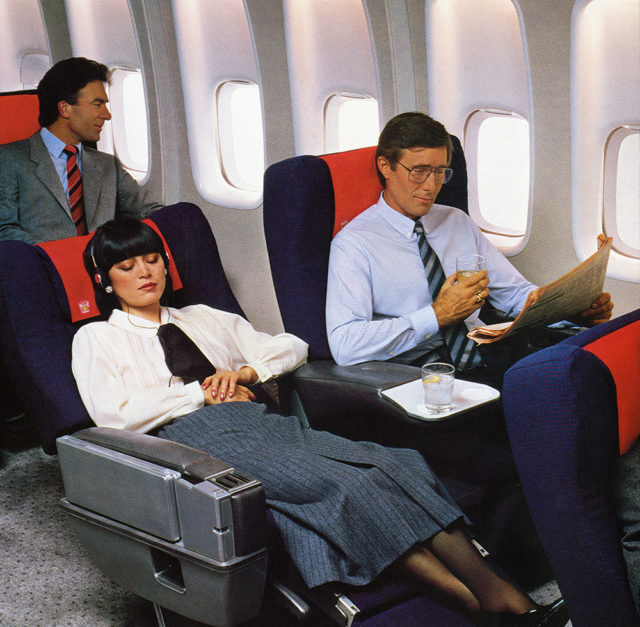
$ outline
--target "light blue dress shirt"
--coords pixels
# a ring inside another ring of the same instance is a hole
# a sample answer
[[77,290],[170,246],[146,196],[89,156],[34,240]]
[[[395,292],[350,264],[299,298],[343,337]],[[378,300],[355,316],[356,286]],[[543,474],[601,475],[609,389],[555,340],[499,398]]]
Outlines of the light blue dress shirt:
[[[326,316],[329,345],[334,358],[339,365],[347,365],[373,360],[388,360],[420,345],[428,350],[442,342],[414,230],[414,221],[389,207],[381,194],[379,201],[355,218],[336,235],[331,246],[328,278]],[[464,254],[482,254],[485,258],[490,281],[489,301],[498,309],[513,317],[521,310],[530,291],[535,289],[488,240],[470,218],[462,210],[434,204],[427,215],[421,218],[427,240],[438,256],[447,277],[456,272],[456,256]],[[476,311],[464,321],[470,328],[483,324]]]
[[[63,152],[66,144],[49,131],[47,128],[41,128],[40,133],[43,141],[48,151],[60,180],[68,200],[68,186],[66,169],[67,161],[67,155]],[[82,144],[80,143],[75,146],[78,148],[77,156],[78,168],[82,174]]]

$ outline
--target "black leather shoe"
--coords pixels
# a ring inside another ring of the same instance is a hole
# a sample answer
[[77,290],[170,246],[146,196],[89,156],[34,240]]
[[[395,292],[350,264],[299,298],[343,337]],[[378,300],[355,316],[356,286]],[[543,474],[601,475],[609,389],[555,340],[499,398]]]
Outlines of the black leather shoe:
[[499,623],[500,627],[564,627],[569,620],[569,616],[567,612],[563,599],[559,599],[552,604],[545,606],[539,606],[521,615],[509,614],[501,614]]

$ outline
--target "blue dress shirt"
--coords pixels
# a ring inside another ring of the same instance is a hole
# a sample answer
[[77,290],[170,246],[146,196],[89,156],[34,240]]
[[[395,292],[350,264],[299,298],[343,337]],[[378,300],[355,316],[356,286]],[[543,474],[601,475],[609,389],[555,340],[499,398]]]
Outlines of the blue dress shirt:
[[[40,133],[43,141],[49,153],[68,200],[68,186],[66,169],[67,161],[67,156],[64,150],[66,144],[49,131],[47,128],[41,128]],[[82,144],[80,143],[75,146],[78,148],[77,156],[78,168],[82,174]]]
[[[336,235],[331,246],[328,277],[326,315],[328,339],[332,355],[338,364],[347,365],[372,360],[389,360],[419,345],[427,350],[442,343],[414,230],[414,221],[389,207],[381,194],[380,200],[355,218]],[[458,209],[434,204],[427,215],[421,218],[428,242],[438,256],[447,277],[456,272],[456,256],[464,254],[482,254],[485,258],[490,281],[488,300],[498,309],[513,317],[521,310],[530,291],[535,289],[488,240],[467,214]],[[464,321],[468,329],[483,324],[476,311]]]

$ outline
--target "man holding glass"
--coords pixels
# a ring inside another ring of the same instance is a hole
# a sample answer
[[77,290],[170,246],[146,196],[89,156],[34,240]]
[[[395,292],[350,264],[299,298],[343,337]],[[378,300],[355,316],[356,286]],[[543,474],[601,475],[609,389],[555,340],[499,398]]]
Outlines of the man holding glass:
[[[376,153],[378,175],[384,187],[379,200],[343,228],[332,241],[329,265],[326,318],[330,348],[337,364],[346,365],[372,360],[394,361],[420,366],[429,361],[448,361],[469,378],[475,373],[499,386],[502,372],[490,376],[487,370],[501,371],[505,364],[502,358],[491,364],[491,353],[481,355],[474,343],[466,337],[467,329],[484,324],[479,311],[486,301],[509,317],[515,317],[523,307],[528,295],[536,286],[525,279],[505,257],[492,245],[466,213],[458,209],[434,203],[439,190],[454,174],[450,167],[452,148],[450,136],[442,124],[419,112],[407,112],[392,118],[381,132]],[[585,323],[596,323],[610,319],[612,306],[609,294],[604,294],[582,315]],[[462,268],[456,266],[458,258],[470,255],[479,256],[479,270],[463,276]]]

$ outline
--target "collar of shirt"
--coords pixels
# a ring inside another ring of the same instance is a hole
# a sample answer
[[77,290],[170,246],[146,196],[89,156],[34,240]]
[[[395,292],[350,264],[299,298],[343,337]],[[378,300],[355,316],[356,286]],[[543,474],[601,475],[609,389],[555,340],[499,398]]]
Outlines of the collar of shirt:
[[155,337],[159,326],[168,322],[171,317],[169,308],[161,307],[161,323],[156,323],[115,308],[109,318],[108,323],[114,326],[139,335],[147,337]]
[[[380,196],[377,206],[381,216],[391,227],[408,240],[415,236],[414,231],[415,221],[390,207],[384,198],[384,190]],[[427,214],[419,219],[424,228],[425,234],[429,234],[430,230],[434,225],[434,220],[428,218],[432,213],[433,205]]]
[[[62,159],[66,162],[66,154],[63,153],[66,144],[46,128],[41,128],[40,133],[43,141],[50,155],[54,161]],[[77,155],[78,166],[81,172],[82,170],[82,161],[83,147],[81,142],[75,146],[78,150]]]

